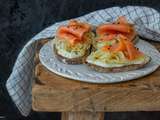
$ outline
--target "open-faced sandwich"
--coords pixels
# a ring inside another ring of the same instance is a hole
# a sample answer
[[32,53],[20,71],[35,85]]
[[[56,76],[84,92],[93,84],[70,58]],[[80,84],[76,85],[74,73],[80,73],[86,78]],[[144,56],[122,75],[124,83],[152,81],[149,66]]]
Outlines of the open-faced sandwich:
[[94,37],[94,35],[92,31],[91,30],[91,25],[90,25],[87,23],[83,23],[76,20],[73,20],[69,21],[68,25],[64,25],[59,27],[56,33],[54,40],[54,51],[56,55],[59,60],[65,63],[72,64],[81,64],[85,61],[86,57],[90,54],[90,49],[92,44],[92,40]]
[[142,67],[147,64],[150,60],[151,58],[140,51],[139,50],[139,49],[135,47],[132,41],[122,34],[118,34],[116,39],[114,43],[110,44],[107,44],[93,52],[87,57],[86,62],[89,67],[97,71],[102,72],[117,72],[128,71],[138,69]]
[[135,29],[133,24],[129,23],[125,17],[124,16],[120,16],[115,22],[111,23],[101,24],[103,25],[98,26],[96,30],[96,38],[93,45],[95,50],[96,49],[97,49],[102,47],[106,45],[109,45],[116,42],[117,36],[119,34],[120,34],[128,38],[128,40],[129,40],[134,43],[137,41],[137,33]]

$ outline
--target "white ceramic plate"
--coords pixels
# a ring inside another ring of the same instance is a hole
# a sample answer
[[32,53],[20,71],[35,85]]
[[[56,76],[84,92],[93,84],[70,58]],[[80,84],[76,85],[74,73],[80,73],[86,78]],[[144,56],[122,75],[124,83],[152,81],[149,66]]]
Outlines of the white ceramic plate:
[[73,80],[77,80],[85,82],[96,83],[113,83],[131,80],[139,78],[149,74],[156,70],[159,67],[160,63],[160,54],[156,48],[147,42],[140,39],[136,45],[139,49],[148,55],[152,58],[151,62],[148,64],[143,68],[137,70],[125,72],[113,73],[102,73],[96,72],[90,69],[85,65],[68,65],[61,62],[56,59],[58,58],[56,58],[52,48],[52,41],[50,41],[43,46],[40,51],[39,56],[41,62],[46,68],[55,73],[61,76],[73,79]]

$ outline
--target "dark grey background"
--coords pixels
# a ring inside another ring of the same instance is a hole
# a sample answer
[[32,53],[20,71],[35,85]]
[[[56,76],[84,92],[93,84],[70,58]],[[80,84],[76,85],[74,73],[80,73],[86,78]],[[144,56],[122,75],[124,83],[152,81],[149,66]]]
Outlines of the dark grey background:
[[[5,84],[6,80],[11,72],[14,63],[17,56],[21,49],[29,39],[46,27],[58,21],[83,15],[92,11],[109,7],[116,6],[134,5],[147,6],[152,7],[160,11],[160,4],[159,0],[0,0],[0,119],[1,120],[1,116],[6,117],[3,119],[12,120],[59,120],[60,116],[60,113],[41,113],[33,112],[26,118],[21,116],[12,102],[5,88]],[[132,112],[127,113],[106,113],[106,119],[115,120],[159,120],[160,116],[159,112]]]

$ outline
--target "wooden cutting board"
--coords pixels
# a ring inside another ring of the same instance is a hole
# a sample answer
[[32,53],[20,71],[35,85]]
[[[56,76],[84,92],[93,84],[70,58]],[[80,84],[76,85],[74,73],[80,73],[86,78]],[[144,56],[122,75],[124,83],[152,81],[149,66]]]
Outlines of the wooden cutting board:
[[[160,111],[160,68],[151,74],[145,77],[138,79],[126,82],[113,84],[94,84],[76,81],[56,75],[45,68],[39,61],[38,54],[40,49],[43,44],[50,39],[46,39],[40,41],[37,47],[37,51],[35,59],[36,66],[35,69],[35,82],[32,89],[32,104],[33,110],[38,111],[62,112],[67,112],[73,115],[74,114],[70,112],[78,112],[80,115],[80,112],[91,112],[93,113],[97,112],[101,112],[96,114],[98,117],[100,113],[101,118],[103,116],[102,112],[125,111]],[[152,42],[151,43],[160,51],[160,43]],[[63,116],[69,116],[69,114],[63,113]],[[100,120],[100,117],[98,119],[95,120]]]

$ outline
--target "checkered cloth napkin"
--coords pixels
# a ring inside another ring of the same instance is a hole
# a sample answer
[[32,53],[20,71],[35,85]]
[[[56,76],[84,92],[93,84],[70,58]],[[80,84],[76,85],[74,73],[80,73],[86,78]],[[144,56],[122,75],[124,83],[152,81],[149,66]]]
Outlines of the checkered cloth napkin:
[[[27,116],[29,113],[31,109],[31,103],[32,105],[31,96],[32,98],[31,91],[33,79],[34,61],[35,51],[36,45],[39,39],[42,38],[53,37],[55,33],[58,26],[67,23],[67,19],[66,21],[56,23],[45,29],[30,40],[24,47],[18,56],[17,60],[16,61],[11,74],[7,81],[6,86],[9,93],[9,94],[19,110],[22,114],[22,115]],[[129,21],[130,22],[135,24],[139,35],[143,37],[151,40],[160,41],[160,13],[159,13],[155,10],[151,8],[135,6],[128,6],[123,8],[119,7],[114,7],[96,11],[88,14],[81,17],[75,18],[78,19],[78,20],[88,22],[94,25],[97,25],[102,23],[114,21],[119,16],[126,16]]]

